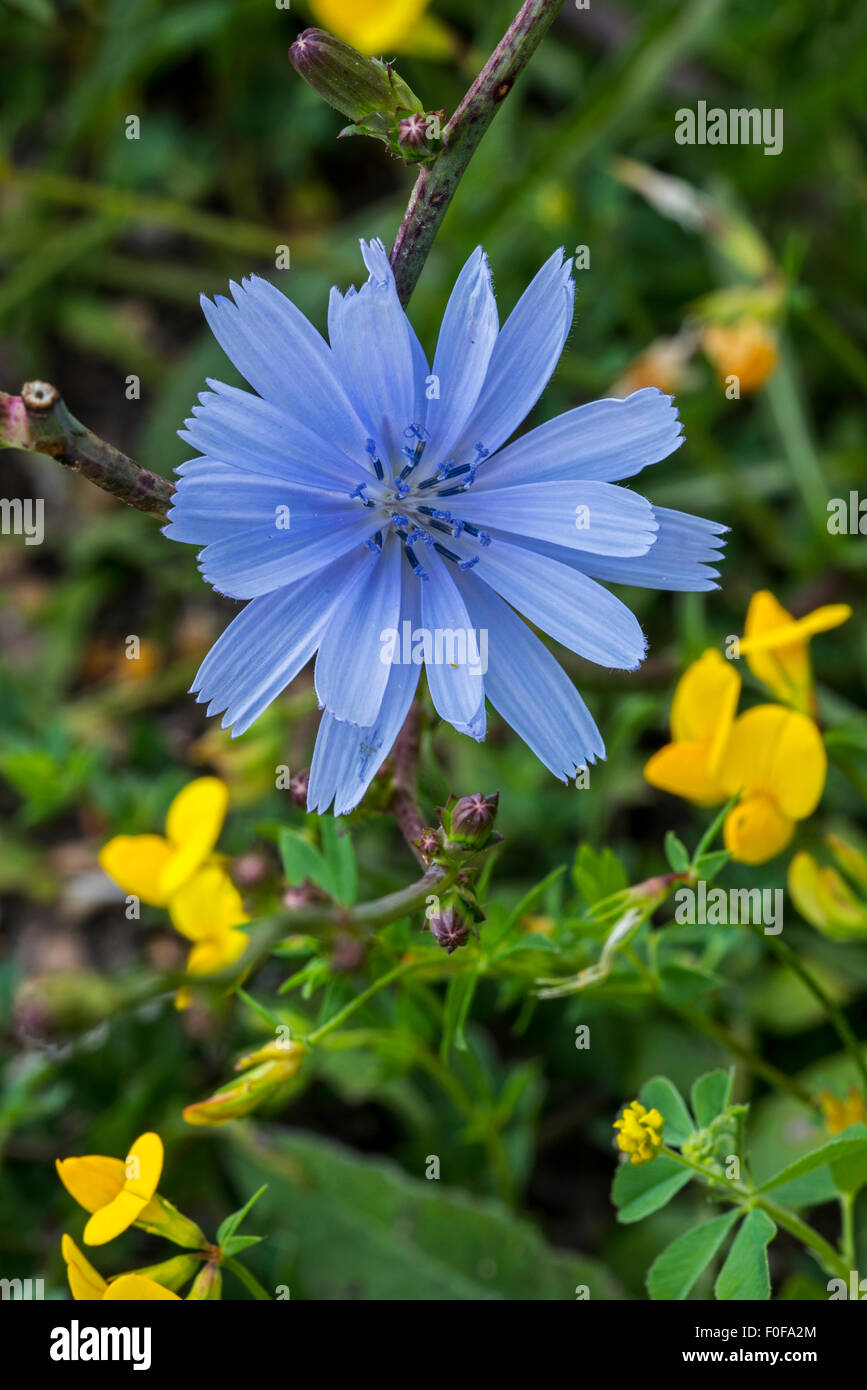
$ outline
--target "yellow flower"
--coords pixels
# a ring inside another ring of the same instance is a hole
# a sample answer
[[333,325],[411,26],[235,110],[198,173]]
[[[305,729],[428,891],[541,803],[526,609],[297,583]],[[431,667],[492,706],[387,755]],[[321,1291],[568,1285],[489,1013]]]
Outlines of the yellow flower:
[[[189,784],[175,798],[166,817],[166,835],[117,836],[101,850],[100,864],[125,892],[134,894],[150,905],[167,907],[174,927],[194,944],[187,961],[188,974],[203,976],[220,972],[238,959],[248,944],[248,935],[235,929],[249,920],[236,887],[213,853],[228,807],[228,788],[218,778],[204,777]],[[189,1004],[189,992],[181,989],[177,998],[178,1008]]]
[[829,1134],[835,1135],[857,1123],[867,1124],[867,1105],[862,1094],[853,1085],[844,1101],[829,1090],[822,1091],[818,1097]]
[[734,324],[707,323],[702,336],[702,345],[718,376],[725,385],[729,376],[736,376],[742,393],[758,392],[776,368],[778,357],[776,335],[758,319],[744,319]]
[[159,1218],[159,1210],[154,1200],[162,1169],[164,1152],[161,1139],[154,1132],[146,1132],[135,1141],[125,1161],[99,1155],[93,1155],[57,1160],[56,1165],[61,1181],[79,1205],[92,1214],[85,1228],[83,1239],[88,1245],[100,1245],[110,1241],[140,1219]]
[[797,620],[781,605],[770,591],[762,590],[753,595],[748,609],[744,635],[739,644],[740,655],[744,655],[753,674],[779,698],[805,713],[810,713],[814,707],[813,684],[808,645],[812,636],[839,626],[851,616],[852,610],[847,604],[835,604],[821,607]]
[[621,1115],[614,1123],[615,1130],[619,1131],[617,1135],[617,1144],[621,1151],[629,1155],[631,1164],[636,1165],[651,1161],[662,1147],[664,1120],[658,1109],[647,1110],[637,1099],[625,1107]]
[[644,768],[644,776],[654,786],[703,806],[716,806],[728,798],[720,774],[720,765],[734,720],[741,682],[735,669],[716,649],[707,649],[699,660],[689,666],[676,687],[671,712],[672,741],[651,757]]
[[385,57],[396,52],[413,52],[432,58],[446,57],[454,50],[454,40],[450,30],[433,17],[425,14],[431,0],[310,0],[310,8],[320,26],[348,43],[367,56]]
[[93,1267],[69,1236],[64,1234],[62,1238],[62,1254],[67,1267],[67,1277],[74,1301],[114,1300],[135,1301],[181,1301],[178,1295],[147,1276],[134,1273],[119,1276],[109,1284]]
[[[846,879],[832,866],[821,866],[808,852],[800,852],[794,856],[789,866],[788,883],[790,894],[800,914],[823,934],[837,941],[864,940],[867,936],[867,903],[855,895]],[[867,892],[867,857],[836,836],[828,836],[827,841],[838,864],[863,892]]]
[[759,865],[781,852],[791,840],[796,822],[810,815],[820,800],[826,779],[827,759],[819,729],[808,716],[780,705],[766,704],[748,710],[734,722],[720,765],[720,779],[727,795],[741,794],[738,804],[729,812],[724,825],[724,844],[736,861]]
[[178,891],[187,884],[210,857],[221,831],[228,806],[228,788],[218,778],[204,777],[191,782],[178,793],[168,811],[164,837],[157,835],[117,836],[107,843],[99,854],[99,862],[106,873],[128,894],[136,896],[149,905],[166,908]]

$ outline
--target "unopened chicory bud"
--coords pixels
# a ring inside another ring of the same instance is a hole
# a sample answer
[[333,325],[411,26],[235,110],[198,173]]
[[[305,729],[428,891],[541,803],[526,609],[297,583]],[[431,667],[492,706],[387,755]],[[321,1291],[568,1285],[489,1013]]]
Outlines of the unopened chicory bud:
[[347,43],[320,29],[308,27],[289,49],[289,57],[296,71],[325,101],[361,127],[377,116],[384,122],[383,135],[399,107],[404,113],[423,112],[422,104],[402,78],[387,64],[377,59],[365,57]]
[[451,797],[440,813],[444,830],[448,841],[463,848],[477,850],[485,847],[491,842],[498,804],[499,793],[488,796],[479,793],[457,799]]
[[434,914],[426,920],[425,925],[439,945],[449,954],[467,943],[470,933],[470,926],[460,912],[454,906],[449,905],[439,913]]

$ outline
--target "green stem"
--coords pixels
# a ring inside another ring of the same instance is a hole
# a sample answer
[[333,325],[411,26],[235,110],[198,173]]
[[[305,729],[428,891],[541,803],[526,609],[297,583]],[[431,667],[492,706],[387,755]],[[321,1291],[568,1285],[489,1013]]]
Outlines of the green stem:
[[818,1101],[799,1083],[768,1062],[718,1022],[687,1006],[677,1006],[668,1004],[668,1008],[692,1027],[723,1046],[746,1065],[755,1075],[759,1076],[772,1086],[790,1095],[801,1103],[817,1111],[821,1110]]
[[841,1249],[844,1261],[848,1264],[850,1270],[856,1268],[856,1253],[854,1215],[855,1193],[850,1191],[840,1193],[841,1221]]
[[272,1301],[270,1296],[264,1288],[245,1267],[232,1257],[224,1257],[222,1261],[223,1266],[232,1272],[239,1279],[258,1301]]
[[443,131],[441,152],[432,166],[420,171],[391,253],[391,259],[401,303],[405,306],[411,296],[450,202],[475,151],[501,105],[530,59],[561,8],[564,0],[527,0]]
[[767,943],[781,961],[792,970],[819,1002],[847,1051],[859,1076],[866,1096],[867,1092],[867,1069],[860,1044],[844,1013],[830,997],[822,985],[803,964],[795,952],[776,936],[766,936],[761,927],[751,924],[752,932]]
[[313,1047],[324,1037],[340,1026],[380,990],[413,971],[422,968],[430,968],[430,961],[413,961],[400,964],[385,973],[376,980],[365,990],[347,1003],[346,1006],[303,1040],[307,1046]]

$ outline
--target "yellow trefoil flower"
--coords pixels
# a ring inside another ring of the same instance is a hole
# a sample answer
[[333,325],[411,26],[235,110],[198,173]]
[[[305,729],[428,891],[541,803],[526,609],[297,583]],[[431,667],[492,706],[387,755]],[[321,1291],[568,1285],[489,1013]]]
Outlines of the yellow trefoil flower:
[[846,1099],[842,1099],[829,1090],[822,1091],[818,1097],[825,1120],[827,1130],[832,1135],[837,1135],[852,1125],[858,1123],[867,1124],[867,1104],[864,1097],[854,1085],[850,1090]]
[[781,705],[769,704],[754,707],[738,717],[733,726],[720,765],[720,780],[728,797],[740,792],[740,799],[726,817],[723,830],[724,844],[735,860],[753,865],[762,863],[784,850],[791,840],[796,822],[810,816],[821,798],[827,774],[827,756],[817,725],[806,715]]
[[835,628],[849,619],[853,611],[847,604],[834,604],[821,607],[796,620],[768,590],[760,590],[753,595],[748,609],[744,635],[739,642],[739,652],[745,657],[752,673],[781,700],[806,713],[814,710],[813,682],[808,644],[813,635]]
[[103,1279],[67,1234],[62,1236],[62,1254],[67,1267],[67,1277],[74,1301],[118,1300],[131,1301],[182,1301],[177,1294],[147,1276],[135,1273],[121,1275],[110,1282]]
[[614,1128],[618,1131],[617,1144],[621,1151],[629,1155],[631,1164],[636,1165],[651,1161],[662,1148],[664,1119],[656,1108],[648,1110],[637,1099],[625,1107],[621,1115],[614,1123]]
[[161,1212],[154,1200],[162,1170],[164,1153],[162,1141],[155,1132],[146,1132],[136,1139],[125,1161],[102,1155],[91,1155],[56,1161],[58,1175],[71,1195],[91,1216],[85,1228],[83,1240],[88,1245],[102,1245],[113,1239],[141,1218],[159,1220]]
[[654,786],[703,806],[718,805],[728,798],[720,776],[720,766],[733,724],[742,681],[734,666],[712,647],[686,669],[675,690],[670,718],[672,741],[651,757],[644,768],[644,777]]
[[[165,835],[116,836],[103,848],[99,857],[102,868],[124,891],[153,906],[166,907],[175,929],[194,943],[187,962],[188,973],[201,976],[217,973],[237,960],[249,942],[246,934],[235,929],[248,921],[239,892],[213,852],[225,818],[230,793],[219,778],[203,777],[187,785],[175,798],[168,811]],[[189,1002],[188,991],[179,992],[179,1007]]]
[[431,0],[310,0],[310,8],[317,22],[321,27],[350,44],[366,56],[385,57],[398,52],[410,52],[433,58],[443,58],[454,50],[454,39],[450,30],[432,16],[425,14]]

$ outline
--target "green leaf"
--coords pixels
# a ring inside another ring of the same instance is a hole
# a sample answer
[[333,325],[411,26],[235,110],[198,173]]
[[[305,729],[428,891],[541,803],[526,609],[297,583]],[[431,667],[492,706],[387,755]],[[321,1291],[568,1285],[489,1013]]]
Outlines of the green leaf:
[[443,1060],[448,1061],[453,1046],[462,1051],[468,1049],[464,1034],[466,1022],[479,977],[475,970],[467,970],[452,977],[447,990],[444,1009],[441,1054]]
[[335,895],[341,902],[350,905],[356,901],[358,880],[356,859],[351,838],[347,829],[341,830],[336,820],[329,815],[320,819],[320,832],[323,850],[335,887]]
[[578,850],[572,872],[573,881],[587,904],[591,907],[596,903],[626,889],[629,883],[627,873],[611,849],[607,848],[597,854],[588,844],[582,844]]
[[733,1066],[728,1071],[720,1069],[705,1074],[696,1080],[692,1086],[690,1095],[693,1112],[699,1127],[704,1128],[729,1105],[734,1080],[735,1070]]
[[851,1127],[843,1134],[822,1145],[817,1149],[788,1165],[762,1184],[758,1191],[762,1192],[772,1190],[828,1164],[835,1164],[840,1160],[863,1156],[867,1155],[867,1126],[860,1123]]
[[656,1108],[662,1115],[665,1122],[664,1139],[667,1144],[680,1145],[697,1128],[680,1093],[674,1085],[667,1077],[657,1076],[648,1081],[640,1090],[640,1101],[649,1109]]
[[731,851],[721,850],[703,854],[695,860],[694,869],[698,878],[708,883],[712,881],[731,858]]
[[332,897],[338,897],[338,886],[336,877],[331,867],[317,848],[304,836],[295,829],[288,827],[281,827],[278,844],[284,872],[289,884],[299,884],[308,879],[321,888]]
[[722,981],[720,977],[712,972],[688,961],[675,959],[666,959],[662,965],[660,973],[660,995],[667,1004],[676,1007],[690,1002],[720,985]]
[[639,1221],[663,1207],[692,1179],[693,1174],[670,1156],[663,1154],[646,1163],[637,1166],[625,1161],[617,1168],[612,1190],[612,1201],[618,1209],[618,1221],[627,1224]]
[[226,1217],[221,1223],[217,1231],[217,1244],[223,1247],[234,1235],[241,1223],[252,1207],[263,1195],[267,1188],[267,1183],[259,1188],[243,1207]]
[[254,1245],[261,1243],[264,1237],[256,1236],[243,1236],[236,1235],[228,1237],[223,1243],[221,1247],[224,1255],[230,1257],[234,1256],[246,1249]]
[[471,1195],[449,1184],[446,1170],[439,1181],[425,1178],[422,1158],[417,1177],[410,1177],[391,1161],[363,1156],[307,1132],[285,1130],[263,1137],[230,1132],[228,1163],[243,1188],[266,1178],[269,1186],[260,1211],[270,1237],[250,1261],[266,1289],[289,1284],[292,1299],[328,1300],[477,1301],[522,1299],[575,1300],[577,1286],[587,1285],[592,1300],[619,1298],[624,1294],[601,1262],[548,1247],[533,1223],[512,1213],[501,1201]]
[[770,1298],[770,1277],[766,1249],[778,1230],[772,1219],[763,1211],[755,1209],[749,1212],[734,1241],[728,1256],[715,1282],[715,1294],[718,1300],[766,1300]]
[[736,1209],[722,1216],[687,1231],[664,1250],[656,1259],[648,1272],[647,1285],[651,1300],[684,1300],[699,1276],[714,1256],[741,1213]]
[[685,846],[673,830],[668,830],[665,836],[664,849],[667,860],[673,872],[679,874],[686,873],[690,867],[690,856]]

